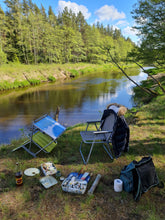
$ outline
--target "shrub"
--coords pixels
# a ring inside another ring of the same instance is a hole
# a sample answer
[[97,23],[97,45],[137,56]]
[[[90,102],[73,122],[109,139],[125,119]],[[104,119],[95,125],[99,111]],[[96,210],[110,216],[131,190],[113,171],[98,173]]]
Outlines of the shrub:
[[1,50],[0,51],[0,65],[5,64],[7,61],[7,57],[5,53]]
[[18,54],[14,54],[12,58],[13,63],[21,64],[20,63],[19,59],[17,55]]
[[79,72],[77,70],[73,69],[68,71],[71,73],[71,77],[74,77],[79,76]]
[[48,79],[49,81],[54,82],[56,81],[56,78],[53,76],[49,76]]
[[33,85],[39,85],[41,83],[40,80],[34,79],[29,79],[30,84]]
[[17,88],[26,87],[30,85],[30,84],[27,80],[21,81],[19,81],[15,80],[13,84],[13,88]]
[[151,74],[151,75],[155,75],[162,72],[165,72],[165,69],[161,68],[152,68],[154,69],[149,69],[145,71]]

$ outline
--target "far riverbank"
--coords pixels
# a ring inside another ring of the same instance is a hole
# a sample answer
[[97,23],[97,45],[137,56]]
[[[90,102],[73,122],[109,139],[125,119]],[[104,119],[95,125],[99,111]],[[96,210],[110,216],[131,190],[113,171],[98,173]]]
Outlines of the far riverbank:
[[[113,64],[102,64],[79,63],[73,64],[69,63],[67,64],[43,64],[33,65],[13,64],[9,64],[0,66],[0,91],[2,92],[8,90],[22,88],[37,85],[46,82],[52,82],[61,81],[78,76],[83,74],[87,74],[101,72],[115,72],[120,70]],[[122,68],[124,69],[132,67],[138,67],[134,65],[136,64],[123,65],[121,64]]]

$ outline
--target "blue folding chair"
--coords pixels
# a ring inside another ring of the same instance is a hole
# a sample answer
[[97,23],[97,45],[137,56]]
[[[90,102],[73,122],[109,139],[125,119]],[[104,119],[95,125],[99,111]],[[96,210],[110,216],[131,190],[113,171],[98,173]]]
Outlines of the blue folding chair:
[[[32,127],[32,131],[27,141],[24,142],[23,145],[20,146],[12,150],[15,151],[21,148],[25,149],[26,151],[34,157],[36,157],[38,153],[39,153],[42,151],[46,153],[50,153],[53,150],[57,143],[57,138],[67,129],[61,125],[61,124],[57,122],[52,118],[48,115],[45,115],[34,121]],[[35,152],[32,149],[32,144],[34,144],[40,149]]]

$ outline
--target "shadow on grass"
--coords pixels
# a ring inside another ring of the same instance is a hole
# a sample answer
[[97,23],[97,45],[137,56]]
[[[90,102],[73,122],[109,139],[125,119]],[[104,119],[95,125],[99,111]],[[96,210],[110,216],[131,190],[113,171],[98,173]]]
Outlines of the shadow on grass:
[[130,143],[130,148],[128,154],[130,155],[137,156],[152,155],[150,156],[157,155],[165,155],[165,147],[164,149],[165,143],[165,138],[160,139],[158,138],[149,138],[149,140],[144,139],[139,141],[138,140],[132,141]]
[[160,121],[156,122],[152,122],[152,118],[151,120],[150,118],[151,122],[150,120],[147,124],[146,122],[142,123],[143,122],[139,123],[138,122],[138,126],[153,126],[151,125],[155,126],[153,125],[160,126],[164,126],[164,122],[162,121],[161,123]]
[[[79,151],[80,143],[81,143],[80,128],[76,126],[75,128],[67,130],[63,135],[58,138],[58,143],[54,149],[48,154],[42,152],[38,154],[37,158],[34,158],[22,148],[14,152],[11,150],[20,145],[20,141],[16,141],[9,145],[5,146],[5,145],[0,148],[0,162],[5,163],[6,168],[1,168],[0,182],[2,186],[3,190],[11,190],[15,188],[14,175],[14,167],[16,162],[18,161],[22,162],[23,166],[22,169],[24,170],[30,167],[40,167],[41,163],[48,161],[50,161],[59,166],[64,167],[69,170],[76,169],[76,171],[83,166],[83,162]],[[133,160],[137,157],[141,157],[150,155],[155,158],[160,157],[160,154],[164,159],[165,151],[165,138],[160,139],[158,138],[151,138],[150,136],[149,140],[144,139],[140,140],[136,140],[130,141],[130,147],[128,153],[123,153],[119,159],[115,160],[111,160],[103,148],[101,144],[95,144],[89,161],[89,167],[95,167],[96,171],[97,168],[103,166],[103,167],[108,165],[107,174],[116,178],[119,174],[122,167]],[[26,178],[26,186],[39,185],[37,178],[33,178],[33,182],[30,183],[28,178]],[[89,151],[90,145],[84,145],[83,152],[86,157]],[[160,168],[159,172],[164,179],[164,175],[162,175],[164,168]],[[107,180],[109,181],[114,179],[112,178]]]
[[[60,217],[58,213],[63,213],[66,212],[66,219],[71,212],[67,210],[73,210],[76,217],[79,213],[79,209],[84,215],[80,216],[76,219],[87,219],[89,211],[92,215],[91,219],[120,219],[121,215],[126,216],[130,219],[145,219],[145,218],[149,211],[155,216],[163,216],[164,208],[165,191],[163,189],[153,188],[147,193],[143,195],[139,203],[134,203],[132,194],[129,194],[125,192],[119,193],[114,192],[113,185],[113,180],[119,177],[121,169],[138,156],[153,155],[161,154],[163,157],[161,163],[162,166],[157,169],[161,181],[165,181],[164,168],[163,161],[165,153],[164,145],[165,139],[160,140],[156,138],[151,138],[148,140],[142,140],[138,141],[134,140],[130,142],[130,149],[128,153],[124,154],[117,160],[112,161],[105,152],[100,144],[96,144],[94,148],[89,162],[88,171],[94,173],[88,187],[89,189],[94,180],[97,173],[101,173],[102,177],[95,191],[95,194],[90,197],[86,195],[67,194],[62,191],[60,182],[56,185],[48,190],[45,190],[41,185],[39,181],[39,176],[30,177],[24,176],[24,183],[23,187],[18,189],[15,184],[14,171],[13,164],[18,160],[24,163],[23,168],[34,167],[38,167],[44,161],[51,161],[58,165],[64,176],[69,174],[70,172],[77,171],[83,164],[79,149],[81,138],[79,129],[74,128],[68,130],[60,137],[56,146],[50,154],[40,153],[36,159],[35,159],[23,149],[13,152],[10,151],[19,145],[18,141],[8,146],[3,146],[0,150],[0,162],[1,160],[7,161],[7,169],[0,169],[0,184],[2,188],[2,192],[0,192],[0,197],[4,198],[7,193],[12,193],[17,192],[17,197],[23,199],[24,205],[21,209],[22,213],[29,207],[35,207],[35,213],[38,213],[38,220],[41,215],[38,210],[42,208],[42,212],[50,215],[50,210],[53,210],[52,216]],[[15,219],[17,209],[13,209],[5,215],[10,219]],[[95,218],[99,211],[100,218]],[[1,205],[0,210],[5,211]],[[88,149],[91,146],[86,145]],[[30,218],[33,213],[28,217]]]
[[[83,162],[79,150],[80,145],[81,141],[80,131],[75,128],[67,130],[63,135],[59,137],[58,142],[54,149],[49,153],[40,152],[36,158],[42,158],[49,159],[53,160],[54,163],[63,165],[72,164],[82,164]],[[136,156],[151,155],[155,155],[159,154],[165,155],[165,149],[164,147],[165,139],[163,136],[162,139],[150,137],[148,140],[144,139],[135,141],[137,140],[130,141],[128,155]],[[13,149],[21,144],[17,142],[8,146],[2,146],[0,149],[0,158],[19,160],[31,160],[33,157],[22,148],[12,153],[12,149]],[[90,164],[98,162],[109,163],[114,162],[109,157],[103,148],[101,144],[95,144],[89,161]],[[88,155],[89,149],[91,145],[83,144],[83,152],[86,157]],[[111,149],[113,153],[113,151],[111,145]],[[124,152],[122,155],[124,156]]]

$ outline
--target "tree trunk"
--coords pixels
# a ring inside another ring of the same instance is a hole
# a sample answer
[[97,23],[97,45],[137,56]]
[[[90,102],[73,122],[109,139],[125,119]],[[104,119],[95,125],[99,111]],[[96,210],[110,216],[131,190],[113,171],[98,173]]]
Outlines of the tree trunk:
[[164,93],[165,93],[165,89],[164,89],[159,81],[150,74],[144,70],[144,69],[141,65],[136,62],[135,62],[144,72],[154,80],[162,91]]
[[158,94],[153,91],[149,89],[144,88],[142,87],[129,77],[125,72],[119,65],[112,56],[110,52],[110,49],[106,49],[108,50],[108,53],[112,60],[115,64],[127,78],[132,82],[138,87],[146,93],[147,93],[153,96],[157,96]]

